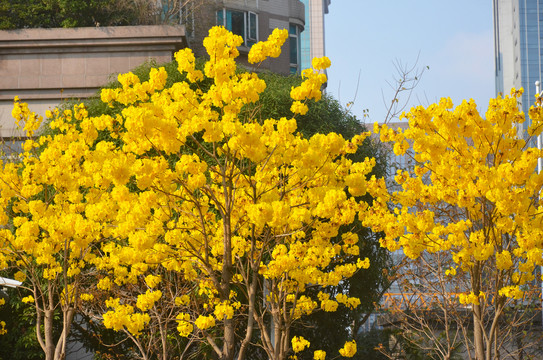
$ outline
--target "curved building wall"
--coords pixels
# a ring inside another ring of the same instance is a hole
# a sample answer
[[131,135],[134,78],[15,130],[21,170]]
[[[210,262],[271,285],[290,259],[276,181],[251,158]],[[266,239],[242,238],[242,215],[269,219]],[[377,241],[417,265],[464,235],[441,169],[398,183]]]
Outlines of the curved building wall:
[[[246,43],[240,49],[239,63],[251,67],[246,60],[251,44],[257,41],[265,40],[275,28],[287,29],[291,34],[283,48],[280,58],[266,60],[259,68],[283,74],[293,73],[293,65],[297,66],[297,72],[301,69],[300,53],[299,48],[299,37],[304,28],[305,22],[305,6],[300,0],[199,0],[186,11],[192,14],[183,21],[193,24],[194,30],[189,37],[189,45],[197,56],[207,56],[206,52],[202,45],[202,41],[207,35],[210,28],[216,25],[222,25],[243,37]],[[294,49],[299,50],[296,59],[298,63],[292,63],[293,56],[290,52]]]

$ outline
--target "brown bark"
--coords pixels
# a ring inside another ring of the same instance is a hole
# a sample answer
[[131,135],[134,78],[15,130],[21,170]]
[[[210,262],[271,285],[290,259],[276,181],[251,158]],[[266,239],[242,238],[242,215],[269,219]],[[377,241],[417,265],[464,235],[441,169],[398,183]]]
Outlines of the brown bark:
[[[53,343],[53,323],[54,317],[53,310],[45,310],[44,321],[44,330],[45,346],[44,350],[45,354],[45,360],[54,360],[55,351],[55,347]],[[37,328],[38,333],[42,329]]]
[[473,305],[473,310],[474,332],[474,344],[476,359],[479,360],[485,360],[485,352],[484,339],[483,330],[484,332],[481,316],[481,310],[480,305]]
[[[221,280],[221,300],[225,301],[229,300],[232,276],[232,255],[231,238],[232,238],[230,222],[229,203],[224,204],[226,209],[223,221],[224,223],[224,249],[223,264]],[[221,358],[224,360],[231,360],[234,358],[235,340],[235,324],[233,319],[224,319],[224,340],[222,354]]]
[[241,360],[245,358],[245,354],[253,333],[254,325],[255,301],[256,294],[258,282],[257,281],[257,274],[254,268],[253,271],[253,276],[248,293],[249,294],[248,305],[248,316],[247,327],[245,337],[242,342],[239,351],[238,356],[238,360]]

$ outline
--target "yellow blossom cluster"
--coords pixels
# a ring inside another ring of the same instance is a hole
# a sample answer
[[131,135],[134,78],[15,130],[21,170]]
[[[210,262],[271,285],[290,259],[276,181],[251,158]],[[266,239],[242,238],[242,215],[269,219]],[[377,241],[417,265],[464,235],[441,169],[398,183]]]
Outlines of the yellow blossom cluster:
[[131,305],[121,304],[119,299],[110,299],[106,301],[106,306],[113,308],[113,309],[103,314],[103,318],[104,326],[118,331],[125,329],[135,336],[138,336],[150,319],[149,315],[145,313],[137,313]]
[[335,301],[330,299],[330,295],[325,293],[319,292],[318,297],[318,298],[321,302],[321,309],[327,312],[332,312],[336,311],[338,306],[338,302]]
[[285,29],[274,29],[272,33],[268,38],[268,40],[259,42],[253,45],[250,50],[248,56],[248,62],[251,64],[259,63],[270,57],[277,58],[281,53],[281,47],[284,43],[288,36],[288,31]]
[[24,131],[27,136],[32,137],[37,130],[40,126],[42,121],[42,117],[33,112],[28,108],[28,104],[20,102],[20,98],[16,97],[14,99],[14,106],[12,112],[12,116],[16,121],[16,125]]
[[317,350],[314,352],[314,356],[313,359],[316,360],[325,360],[326,358],[326,352],[322,350]]
[[500,295],[515,299],[516,300],[522,299],[524,295],[524,291],[523,291],[517,286],[508,286],[500,289],[499,292]]
[[228,319],[232,319],[232,318],[234,314],[234,307],[227,301],[225,301],[215,306],[214,314],[217,319],[221,320],[224,318]]
[[339,353],[344,357],[352,357],[356,354],[357,348],[356,342],[353,340],[345,343],[343,348],[339,350]]
[[153,291],[147,290],[145,294],[140,294],[137,298],[137,302],[136,306],[142,311],[146,311],[153,307],[156,302],[161,298],[162,294],[163,293],[159,290]]
[[193,331],[193,326],[191,322],[190,321],[190,315],[188,314],[181,313],[177,315],[176,319],[178,323],[177,329],[180,336],[184,337],[188,337]]
[[[373,179],[367,183],[368,192],[376,199],[369,215],[360,219],[376,231],[383,231],[385,236],[381,241],[381,245],[392,251],[402,249],[407,257],[416,258],[425,252],[448,252],[456,265],[445,271],[447,276],[461,276],[467,273],[475,280],[481,276],[476,270],[484,264],[490,264],[503,288],[495,290],[494,296],[518,298],[521,292],[519,287],[534,279],[534,267],[543,265],[542,251],[543,247],[543,203],[538,198],[543,185],[543,176],[536,172],[537,161],[543,155],[541,151],[531,146],[531,142],[519,136],[517,127],[524,122],[525,116],[518,108],[517,98],[523,92],[513,89],[510,96],[491,100],[484,117],[480,115],[474,101],[465,101],[455,108],[448,97],[426,108],[418,106],[402,116],[410,125],[404,130],[376,124],[374,130],[379,134],[381,141],[393,143],[393,151],[397,155],[411,158],[414,166],[410,169],[398,170],[393,191],[388,191],[383,179]],[[487,292],[482,282],[472,280],[472,292],[460,296],[460,302],[467,304],[479,304],[482,298],[479,294]],[[542,130],[543,109],[534,106],[530,111],[532,123],[528,131],[530,135],[539,135]]]
[[211,327],[215,326],[215,318],[212,316],[207,316],[201,315],[195,320],[195,324],[200,330],[205,330]]
[[291,341],[293,351],[296,353],[303,351],[307,346],[308,348],[310,344],[307,340],[300,336],[294,336]]
[[302,71],[302,76],[305,80],[299,86],[292,88],[290,95],[294,101],[291,107],[291,111],[295,114],[305,115],[307,113],[308,109],[307,105],[302,101],[309,99],[313,99],[317,101],[321,99],[321,87],[326,83],[327,79],[326,74],[318,72],[319,70],[323,70],[330,66],[330,60],[326,57],[312,59],[314,69],[306,69]]
[[460,303],[466,305],[472,304],[475,305],[479,305],[480,303],[480,299],[483,298],[484,300],[485,296],[484,293],[480,292],[478,296],[473,293],[473,291],[467,294],[459,294],[458,298]]
[[294,319],[298,319],[299,318],[303,315],[308,315],[312,313],[317,307],[317,303],[311,299],[311,298],[304,295],[302,295],[297,299],[296,306],[293,310],[293,314],[292,318]]
[[344,304],[347,308],[352,309],[356,308],[360,305],[360,301],[358,298],[354,297],[349,297],[345,295],[340,293],[341,294],[336,295],[336,299],[339,303]]
[[90,301],[94,300],[94,295],[86,293],[84,293],[80,295],[81,300],[84,301]]

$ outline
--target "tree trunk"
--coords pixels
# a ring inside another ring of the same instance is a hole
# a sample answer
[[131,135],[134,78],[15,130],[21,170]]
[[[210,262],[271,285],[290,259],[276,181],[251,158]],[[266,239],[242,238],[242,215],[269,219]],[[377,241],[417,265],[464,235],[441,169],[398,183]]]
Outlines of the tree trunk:
[[[53,310],[45,310],[44,321],[44,328],[45,350],[44,348],[45,356],[45,360],[54,360],[55,352],[55,348],[53,340],[53,325],[54,315]],[[35,331],[42,331],[39,328]]]
[[474,337],[474,343],[476,359],[479,360],[485,360],[485,351],[483,331],[484,331],[482,322],[481,313],[481,306],[473,304],[473,315]]
[[234,358],[235,338],[234,320],[225,318],[224,325],[224,341],[222,353],[222,360],[231,360]]
[[252,267],[253,277],[249,288],[248,305],[248,320],[245,337],[242,342],[240,347],[238,356],[238,360],[243,360],[245,357],[246,351],[252,337],[254,326],[255,300],[258,283],[258,279],[257,266]]
[[65,359],[66,355],[66,351],[67,343],[69,335],[75,314],[75,310],[73,307],[63,311],[63,328],[61,336],[56,345],[55,354],[54,360],[61,360]]

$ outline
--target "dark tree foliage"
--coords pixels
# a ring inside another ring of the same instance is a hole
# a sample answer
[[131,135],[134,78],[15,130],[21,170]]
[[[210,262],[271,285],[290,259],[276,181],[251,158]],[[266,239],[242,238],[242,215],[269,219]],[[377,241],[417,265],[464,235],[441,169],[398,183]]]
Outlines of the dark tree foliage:
[[[21,302],[21,297],[17,289],[5,289],[0,291],[0,298],[5,299],[5,304],[0,307],[0,319],[6,323],[7,333],[0,336],[0,360],[38,360],[43,358],[43,352],[37,341],[35,318],[30,305]],[[58,329],[56,331],[58,335]]]
[[60,27],[69,28],[73,27],[104,26],[135,25],[137,21],[137,9],[124,0],[0,0],[0,30],[34,28],[56,28]]

